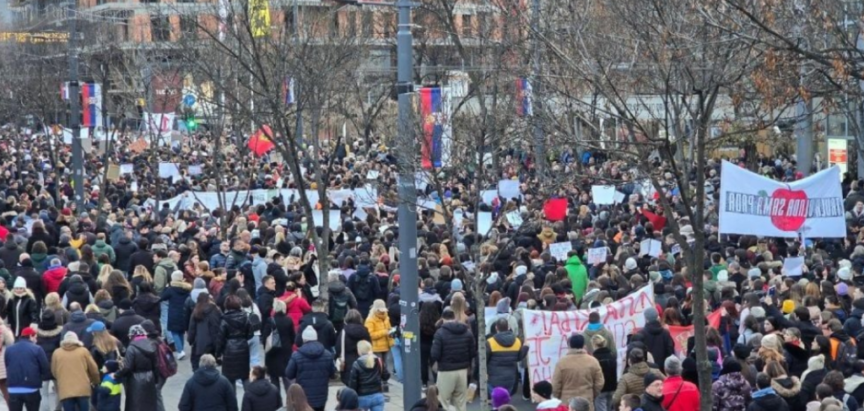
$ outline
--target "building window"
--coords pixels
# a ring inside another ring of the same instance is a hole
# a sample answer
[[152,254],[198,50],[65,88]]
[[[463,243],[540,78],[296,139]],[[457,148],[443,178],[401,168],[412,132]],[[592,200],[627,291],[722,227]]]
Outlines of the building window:
[[364,37],[371,37],[373,30],[374,26],[373,21],[373,13],[367,10],[362,12],[362,24],[361,29]]
[[151,33],[152,41],[170,41],[170,20],[166,17],[151,17]]
[[473,15],[462,15],[462,35],[466,37],[473,37],[474,33],[473,20]]
[[354,38],[357,34],[357,12],[350,11],[345,14],[347,22],[347,35]]
[[294,12],[293,7],[284,9],[284,20],[285,28],[286,32],[293,35],[295,28],[295,16]]
[[198,30],[198,26],[197,17],[193,15],[194,16],[187,16],[183,15],[185,16],[180,16],[180,29],[182,35],[194,35]]

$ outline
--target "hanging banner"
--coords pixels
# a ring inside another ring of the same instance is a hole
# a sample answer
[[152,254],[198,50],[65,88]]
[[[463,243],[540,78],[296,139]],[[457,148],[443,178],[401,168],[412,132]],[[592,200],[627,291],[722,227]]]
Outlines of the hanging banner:
[[845,139],[832,138],[827,140],[829,166],[838,166],[840,170],[840,180],[842,181],[844,175],[848,170],[848,141]]
[[518,78],[516,81],[516,99],[517,115],[521,117],[532,116],[533,114],[532,97],[532,87],[529,80],[526,78]]
[[[666,326],[674,342],[676,354],[683,358],[686,357],[687,341],[695,332],[695,328],[693,325],[687,326],[670,326]],[[722,312],[721,310],[717,310],[707,316],[707,319],[710,326],[716,329],[719,329]],[[656,363],[659,360],[654,359]]]
[[[539,381],[548,381],[552,379],[555,366],[560,358],[567,354],[569,347],[568,341],[570,334],[583,332],[589,323],[589,315],[593,310],[559,311],[540,311],[526,310],[523,315],[524,343],[529,347],[528,360],[530,381],[532,385]],[[615,302],[596,309],[606,329],[613,334],[618,355],[618,376],[622,375],[625,365],[627,336],[636,330],[645,326],[644,311],[650,307],[654,307],[653,286],[649,285]]]
[[249,0],[249,14],[251,32],[253,37],[262,37],[268,35],[270,32],[271,21],[270,23],[269,1],[265,0]]
[[846,236],[846,227],[843,198],[840,183],[840,168],[833,167],[801,180],[788,183],[778,182],[751,172],[734,164],[724,161],[722,165],[720,194],[719,231],[723,234],[734,234],[789,238],[803,235],[809,238],[841,238]]
[[423,169],[439,168],[446,165],[448,161],[452,131],[450,120],[450,110],[451,106],[449,90],[439,87],[424,87],[419,89],[420,107],[420,113],[422,121],[423,137],[421,144],[421,165]]

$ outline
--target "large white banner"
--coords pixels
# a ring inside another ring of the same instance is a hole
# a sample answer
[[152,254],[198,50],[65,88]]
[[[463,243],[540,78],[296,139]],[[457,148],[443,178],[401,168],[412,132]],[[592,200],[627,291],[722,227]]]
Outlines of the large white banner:
[[722,165],[719,212],[719,231],[724,234],[735,234],[774,237],[797,237],[801,235],[807,238],[838,238],[846,236],[846,228],[843,197],[840,185],[840,171],[838,167],[832,167],[802,180],[786,183],[775,181],[751,172],[731,163],[724,161]]
[[[555,366],[560,358],[567,354],[569,347],[569,337],[576,332],[583,333],[589,322],[589,315],[593,310],[559,311],[538,311],[526,310],[523,317],[524,343],[529,346],[528,361],[530,381],[532,385],[539,381],[548,381],[552,379]],[[634,293],[608,305],[603,306],[593,311],[597,311],[605,328],[613,334],[618,355],[618,376],[622,375],[625,365],[627,336],[646,325],[643,312],[648,308],[654,306],[653,286],[646,286]]]

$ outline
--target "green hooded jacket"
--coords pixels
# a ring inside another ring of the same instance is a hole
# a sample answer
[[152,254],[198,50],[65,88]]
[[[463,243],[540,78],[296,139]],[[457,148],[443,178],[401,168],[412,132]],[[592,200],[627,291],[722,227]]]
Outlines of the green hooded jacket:
[[568,277],[571,282],[574,295],[578,301],[581,300],[587,288],[588,280],[587,268],[583,264],[579,257],[575,255],[569,258],[568,258],[564,266],[568,274]]

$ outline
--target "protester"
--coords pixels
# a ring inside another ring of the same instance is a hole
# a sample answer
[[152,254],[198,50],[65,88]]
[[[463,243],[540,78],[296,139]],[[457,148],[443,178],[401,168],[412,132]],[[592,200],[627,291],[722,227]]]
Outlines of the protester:
[[350,369],[360,356],[358,346],[361,341],[371,341],[372,339],[367,328],[363,324],[363,320],[359,311],[351,308],[345,317],[344,325],[342,330],[337,337],[336,348],[336,357],[343,369],[337,370],[344,385],[349,386]]
[[96,411],[117,411],[121,410],[122,402],[122,384],[115,380],[113,376],[119,368],[118,361],[108,360],[102,370],[104,374],[100,385],[95,388],[95,398],[94,403],[96,407]]
[[471,365],[476,349],[476,342],[470,328],[464,323],[457,321],[456,313],[449,308],[444,310],[442,317],[443,323],[435,334],[431,354],[431,360],[437,364],[438,373],[437,382],[439,397],[445,408],[452,408],[458,411],[465,411],[467,399],[468,375],[468,370]]
[[199,367],[191,378],[185,384],[178,406],[179,411],[238,411],[234,384],[216,370],[217,364],[216,358],[209,354],[203,354],[199,361]]
[[617,377],[618,359],[612,353],[608,346],[609,342],[604,338],[602,334],[596,334],[590,338],[594,347],[594,352],[592,356],[597,360],[603,373],[604,383],[600,393],[594,399],[594,408],[599,411],[604,411],[609,409],[610,404],[613,394],[617,388]]
[[[269,320],[264,323],[264,329],[263,334],[268,337],[271,335],[269,350],[265,353],[265,362],[269,373],[271,382],[278,388],[283,384],[286,391],[290,384],[283,374],[291,358],[293,345],[289,342],[295,340],[295,327],[290,317],[286,315],[286,307],[284,302],[276,299],[273,304],[273,314]],[[280,343],[274,344],[275,340]]]
[[153,342],[149,339],[143,325],[135,325],[130,328],[129,333],[130,342],[125,355],[123,365],[114,375],[115,381],[123,381],[125,397],[124,411],[148,411],[159,410],[157,403],[157,372],[156,355],[157,349]]
[[752,394],[753,402],[747,407],[747,411],[789,411],[790,407],[775,391],[772,387],[771,377],[764,373],[759,373],[756,378],[757,390]]
[[327,399],[329,379],[335,375],[336,371],[332,353],[326,350],[318,340],[317,333],[313,327],[307,327],[302,334],[303,346],[293,353],[285,371],[285,377],[290,380],[295,380],[302,388],[308,398],[309,405],[316,411],[324,411]]
[[541,381],[534,384],[532,388],[532,401],[538,404],[535,410],[542,411],[540,410],[549,411],[569,411],[569,406],[553,396],[553,385],[546,381]]
[[589,355],[585,349],[585,338],[580,334],[574,334],[569,337],[568,344],[570,349],[565,356],[561,358],[555,366],[552,378],[553,394],[555,398],[570,398],[579,397],[584,398],[590,402],[590,410],[594,410],[594,399],[598,397],[604,388],[605,382],[603,371],[597,359]]
[[488,383],[490,393],[494,387],[507,389],[508,395],[515,394],[519,378],[518,365],[527,355],[528,347],[522,345],[521,341],[509,328],[509,322],[504,318],[499,318],[495,323],[496,334],[486,340]]
[[275,411],[280,408],[281,398],[278,388],[272,384],[267,379],[267,372],[266,368],[259,366],[253,366],[249,378],[250,383],[245,388],[242,403],[241,411]]
[[681,376],[682,369],[680,360],[674,356],[669,356],[664,363],[666,372],[669,376],[664,380],[662,393],[663,399],[662,404],[664,409],[668,411],[686,411],[699,409],[700,399],[700,393],[697,387],[693,383],[683,380]]
[[7,375],[6,385],[7,383],[10,410],[22,410],[25,406],[28,411],[40,409],[41,397],[39,392],[42,386],[42,381],[50,380],[52,374],[46,354],[40,347],[35,344],[37,340],[37,333],[33,328],[27,327],[22,330],[16,342],[3,350],[4,359]]
[[[92,392],[91,387],[101,384],[99,368],[89,352],[79,340],[77,335],[73,332],[67,332],[63,337],[60,348],[54,351],[51,361],[51,373],[56,378],[59,398],[65,411],[88,411],[90,406],[90,399]],[[104,323],[101,330],[104,332]]]
[[627,362],[628,366],[627,370],[617,382],[617,387],[612,396],[611,403],[613,407],[616,407],[624,396],[630,394],[641,396],[646,390],[644,382],[648,374],[653,374],[662,380],[664,376],[659,370],[651,369],[645,359],[645,354],[643,350],[639,348],[633,348],[628,355]]
[[357,345],[358,353],[360,356],[351,366],[349,371],[348,387],[354,390],[358,395],[359,405],[361,409],[367,409],[373,411],[384,411],[385,400],[382,390],[382,386],[386,380],[386,367],[383,366],[383,362],[374,354],[372,345],[367,341],[360,341]]
[[226,298],[225,303],[226,311],[222,316],[219,335],[221,339],[217,344],[217,350],[222,356],[222,373],[233,385],[237,381],[246,381],[250,371],[250,351],[248,340],[253,337],[253,332],[248,315],[242,309],[240,297],[232,295]]

